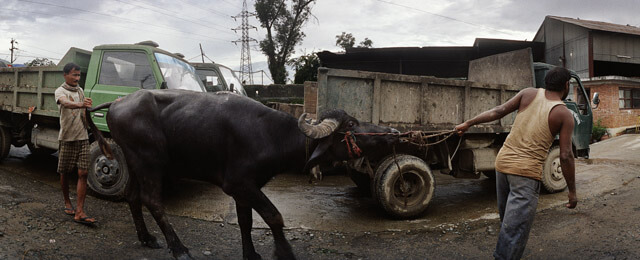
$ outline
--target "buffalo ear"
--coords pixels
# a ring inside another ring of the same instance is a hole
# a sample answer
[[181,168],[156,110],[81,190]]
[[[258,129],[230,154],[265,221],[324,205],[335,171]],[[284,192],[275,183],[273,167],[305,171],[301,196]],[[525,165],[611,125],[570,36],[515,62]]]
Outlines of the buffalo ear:
[[320,142],[313,152],[311,156],[308,161],[307,161],[303,171],[304,173],[308,173],[311,168],[319,164],[321,159],[331,145],[332,143],[332,139],[331,137],[327,137],[322,139],[321,138]]

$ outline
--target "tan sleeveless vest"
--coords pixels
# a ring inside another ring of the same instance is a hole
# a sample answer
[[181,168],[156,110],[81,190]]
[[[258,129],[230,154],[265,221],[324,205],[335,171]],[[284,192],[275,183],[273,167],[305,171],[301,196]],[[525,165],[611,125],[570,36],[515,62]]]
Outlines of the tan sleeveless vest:
[[554,139],[549,130],[548,117],[551,109],[557,105],[566,105],[561,101],[549,101],[545,96],[545,89],[539,88],[535,99],[523,110],[518,112],[511,130],[497,156],[495,164],[496,170],[505,174],[509,174],[522,176],[540,180],[542,172],[544,160],[546,159],[549,149]]

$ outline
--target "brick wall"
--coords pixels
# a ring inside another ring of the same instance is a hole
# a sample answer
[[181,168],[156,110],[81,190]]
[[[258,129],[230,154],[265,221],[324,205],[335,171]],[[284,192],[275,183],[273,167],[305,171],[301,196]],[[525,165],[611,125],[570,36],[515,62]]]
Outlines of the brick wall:
[[591,97],[596,92],[598,92],[600,97],[600,103],[597,109],[593,109],[594,123],[600,118],[602,125],[608,128],[613,128],[628,127],[636,125],[638,121],[638,116],[640,116],[640,109],[619,109],[619,88],[640,88],[640,80],[622,78],[618,80],[592,80],[584,83],[586,88],[590,89]]

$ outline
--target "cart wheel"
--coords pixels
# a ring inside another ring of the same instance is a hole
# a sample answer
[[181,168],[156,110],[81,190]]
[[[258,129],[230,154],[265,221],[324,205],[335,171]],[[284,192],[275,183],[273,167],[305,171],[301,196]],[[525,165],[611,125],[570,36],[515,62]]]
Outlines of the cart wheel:
[[542,178],[542,183],[546,191],[550,193],[556,193],[564,190],[567,186],[566,182],[564,178],[560,164],[560,150],[558,146],[553,146],[548,154],[543,166]]
[[8,157],[11,146],[11,132],[9,128],[1,127],[0,128],[0,160],[4,159],[4,158]]
[[[417,157],[410,155],[402,154],[395,157],[391,156],[387,158],[380,164],[376,170],[376,176],[374,185],[374,196],[378,201],[384,210],[393,217],[402,219],[413,218],[424,212],[433,196],[435,188],[435,179],[429,167],[424,161]],[[402,172],[402,177],[397,166],[399,165]]]

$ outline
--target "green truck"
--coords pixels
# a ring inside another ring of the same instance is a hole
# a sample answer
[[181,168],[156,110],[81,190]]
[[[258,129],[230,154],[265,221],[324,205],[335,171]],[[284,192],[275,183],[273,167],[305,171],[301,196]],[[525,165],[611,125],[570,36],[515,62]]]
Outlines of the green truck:
[[[62,67],[69,62],[73,62],[81,67],[82,76],[80,82],[86,96],[92,98],[94,106],[114,100],[132,93],[140,89],[182,89],[200,92],[206,92],[205,88],[192,66],[178,55],[159,49],[155,42],[147,41],[134,44],[117,44],[101,45],[94,48],[92,52],[72,47],[62,59],[57,66],[8,68],[0,68],[0,160],[8,156],[11,145],[18,147],[27,145],[32,152],[50,154],[58,150],[59,109],[54,98],[54,92],[64,81]],[[108,139],[115,152],[115,160],[108,160],[101,152],[96,142],[91,143],[88,185],[96,194],[108,199],[117,199],[122,198],[129,181],[129,174],[123,154],[112,140]],[[106,121],[106,109],[92,113],[92,118],[98,128],[106,138],[110,136]]]
[[229,91],[244,96],[248,96],[243,85],[230,68],[221,64],[215,63],[189,63],[196,69],[196,73],[199,77],[208,92],[225,91]]

